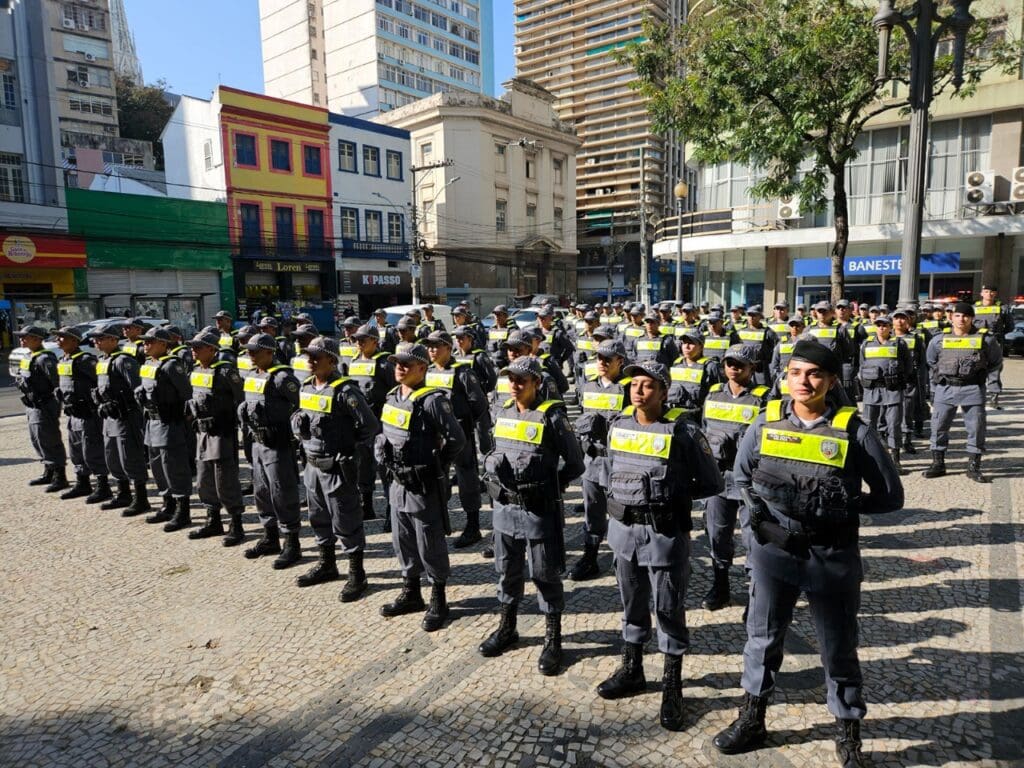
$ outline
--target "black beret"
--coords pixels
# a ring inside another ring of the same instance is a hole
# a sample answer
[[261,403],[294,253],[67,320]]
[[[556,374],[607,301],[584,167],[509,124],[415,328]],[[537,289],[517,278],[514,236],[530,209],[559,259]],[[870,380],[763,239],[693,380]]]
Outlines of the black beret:
[[956,302],[953,307],[953,312],[966,315],[973,316],[975,315],[975,310],[974,306],[966,302]]
[[801,361],[815,364],[822,370],[837,375],[841,372],[841,362],[839,358],[833,351],[816,340],[805,339],[799,341],[794,345],[791,360]]

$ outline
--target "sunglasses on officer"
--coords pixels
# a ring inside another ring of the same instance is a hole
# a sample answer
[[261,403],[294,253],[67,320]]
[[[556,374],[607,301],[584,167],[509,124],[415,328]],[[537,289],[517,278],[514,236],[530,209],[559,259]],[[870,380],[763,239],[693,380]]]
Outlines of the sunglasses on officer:
[[747,367],[747,364],[741,361],[731,358],[726,358],[724,361],[724,365],[729,368],[740,369]]

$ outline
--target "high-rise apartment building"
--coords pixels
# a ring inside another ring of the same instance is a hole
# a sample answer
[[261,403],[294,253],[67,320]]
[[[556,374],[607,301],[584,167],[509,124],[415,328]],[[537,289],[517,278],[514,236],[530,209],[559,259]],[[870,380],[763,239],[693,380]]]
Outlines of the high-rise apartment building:
[[[630,65],[616,62],[614,52],[633,42],[643,42],[642,20],[646,14],[656,20],[678,23],[684,0],[515,0],[516,75],[533,80],[555,95],[558,117],[573,126],[583,143],[576,156],[577,190],[577,213],[580,219],[580,292],[589,297],[591,288],[598,297],[606,291],[608,265],[611,261],[616,294],[633,294],[629,284],[638,278],[640,213],[664,215],[674,208],[673,186],[681,179],[681,153],[674,136],[655,134],[644,98],[628,86],[636,76]],[[587,280],[588,272],[593,272],[594,281]]]
[[493,89],[492,0],[260,0],[259,6],[266,95],[328,108],[343,115],[366,117],[395,108],[430,95],[452,91],[489,92]]

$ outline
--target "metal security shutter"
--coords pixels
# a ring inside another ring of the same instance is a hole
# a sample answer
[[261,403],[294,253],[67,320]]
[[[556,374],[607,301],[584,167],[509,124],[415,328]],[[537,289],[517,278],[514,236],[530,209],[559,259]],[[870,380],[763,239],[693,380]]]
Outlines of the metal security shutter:
[[181,294],[188,295],[219,294],[220,284],[220,276],[218,272],[212,271],[182,271],[180,274]]
[[177,271],[163,271],[132,270],[134,294],[160,296],[179,292],[177,275]]
[[128,270],[109,270],[87,269],[88,287],[90,294],[110,295],[131,293],[129,282],[130,274]]

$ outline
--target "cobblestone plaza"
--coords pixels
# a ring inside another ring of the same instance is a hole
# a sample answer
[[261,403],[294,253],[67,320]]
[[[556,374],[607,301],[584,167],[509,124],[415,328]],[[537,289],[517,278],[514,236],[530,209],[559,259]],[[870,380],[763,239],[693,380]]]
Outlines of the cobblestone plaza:
[[[565,628],[566,671],[545,679],[535,671],[544,625],[530,587],[520,620],[519,647],[497,659],[483,659],[475,649],[497,623],[494,563],[481,558],[482,545],[452,552],[451,620],[445,630],[427,635],[415,615],[385,621],[377,612],[402,584],[390,544],[379,519],[368,524],[367,568],[372,589],[362,601],[342,606],[336,599],[341,582],[299,591],[293,583],[297,570],[278,572],[210,539],[199,543],[79,502],[60,502],[25,483],[36,470],[23,416],[0,419],[0,595],[0,766],[228,766],[446,766],[815,766],[832,764],[834,721],[825,708],[824,679],[805,602],[801,602],[788,638],[781,682],[768,713],[769,745],[748,755],[728,759],[711,748],[710,739],[736,715],[744,638],[739,567],[733,569],[734,606],[712,614],[698,607],[712,571],[703,533],[694,532],[693,574],[687,602],[692,648],[684,662],[685,732],[669,733],[658,726],[660,657],[648,655],[648,694],[615,702],[600,700],[594,689],[618,665],[620,606],[607,548],[602,549],[603,578],[581,584],[567,582]],[[864,518],[861,531],[865,570],[861,616],[861,657],[870,707],[864,729],[866,755],[879,766],[1024,766],[1024,634],[1020,572],[1024,549],[1020,512],[1024,491],[1024,362],[1007,361],[1002,411],[989,412],[988,486],[966,481],[962,425],[955,425],[948,477],[925,481],[926,447],[905,458],[906,508],[897,514]],[[573,560],[581,542],[580,517],[570,517],[566,537]],[[305,560],[312,562],[315,547],[304,529]],[[246,528],[256,531],[256,514],[250,505]],[[572,486],[568,508],[579,499],[579,486]]]

